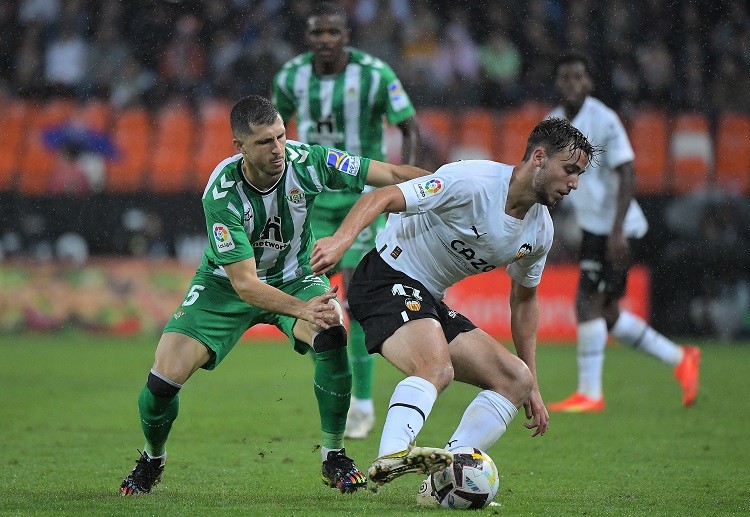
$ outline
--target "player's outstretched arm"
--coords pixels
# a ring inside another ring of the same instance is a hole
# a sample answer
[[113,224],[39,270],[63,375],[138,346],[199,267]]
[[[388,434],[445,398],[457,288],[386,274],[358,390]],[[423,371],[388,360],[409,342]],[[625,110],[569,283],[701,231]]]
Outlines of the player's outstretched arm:
[[336,232],[332,236],[318,239],[314,245],[310,263],[315,275],[324,274],[337,264],[345,252],[353,243],[361,231],[372,223],[382,212],[399,212],[406,209],[406,202],[402,192],[397,186],[387,186],[362,195],[353,206]]
[[373,186],[380,187],[392,185],[430,174],[430,172],[414,166],[402,164],[398,165],[372,160],[369,167],[366,180],[366,184]]
[[231,283],[240,298],[247,303],[254,306],[274,313],[288,315],[296,318],[305,320],[324,329],[341,323],[339,315],[334,304],[329,301],[336,296],[338,286],[335,286],[325,294],[305,301],[287,294],[276,288],[265,283],[258,278],[256,271],[255,259],[252,258],[224,266]]

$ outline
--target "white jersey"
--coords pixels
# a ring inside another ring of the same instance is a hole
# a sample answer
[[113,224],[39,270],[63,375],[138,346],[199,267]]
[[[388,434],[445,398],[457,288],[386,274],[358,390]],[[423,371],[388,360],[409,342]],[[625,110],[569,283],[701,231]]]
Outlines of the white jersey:
[[[634,153],[623,125],[616,113],[596,98],[588,96],[585,100],[581,108],[571,122],[589,141],[593,145],[603,149],[603,153],[589,163],[584,174],[580,176],[578,189],[570,193],[569,198],[574,205],[577,223],[582,229],[597,235],[609,235],[614,224],[619,183],[619,177],[614,169],[634,159]],[[627,211],[623,226],[624,234],[629,237],[643,237],[648,229],[647,221],[638,203],[633,198]],[[566,118],[563,106],[558,106],[547,116]]]
[[406,199],[406,211],[389,215],[385,229],[378,234],[376,242],[382,258],[392,267],[419,281],[438,299],[442,299],[448,287],[471,275],[489,271],[505,265],[511,278],[527,287],[538,286],[553,237],[553,225],[547,207],[537,203],[532,206],[522,221],[504,213],[513,166],[485,160],[468,160],[444,165],[433,174],[398,184]]

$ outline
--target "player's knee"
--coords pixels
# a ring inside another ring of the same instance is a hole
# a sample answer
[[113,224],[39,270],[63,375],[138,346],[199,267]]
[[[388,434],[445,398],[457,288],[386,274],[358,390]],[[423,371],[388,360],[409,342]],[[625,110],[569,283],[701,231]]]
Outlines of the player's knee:
[[519,400],[525,400],[529,397],[534,386],[534,381],[532,373],[524,361],[519,361],[511,371],[513,378],[513,383],[514,389],[517,393]]
[[316,353],[347,347],[347,335],[345,327],[342,325],[335,325],[318,333],[313,339],[312,346]]
[[176,396],[183,385],[178,384],[168,380],[157,374],[152,370],[149,374],[147,382],[147,387],[154,397],[163,398],[172,398]]

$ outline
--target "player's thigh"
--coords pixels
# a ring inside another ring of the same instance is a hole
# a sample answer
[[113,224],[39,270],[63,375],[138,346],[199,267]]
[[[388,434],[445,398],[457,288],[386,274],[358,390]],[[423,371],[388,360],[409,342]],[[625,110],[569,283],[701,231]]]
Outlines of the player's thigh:
[[[481,388],[495,391],[501,393],[510,393],[518,391],[518,382],[526,383],[530,381],[531,374],[525,363],[499,342],[478,327],[470,331],[459,334],[449,345],[450,354],[454,369],[455,379]],[[513,401],[519,404],[524,401]]]
[[[258,321],[261,311],[240,299],[228,280],[204,274],[198,273],[193,279],[183,302],[165,326],[164,333],[175,333],[184,335],[206,347],[209,359],[199,366],[209,370],[215,368],[233,348],[247,329]],[[177,340],[178,336],[167,338]]]
[[406,375],[423,375],[429,377],[441,376],[445,375],[444,370],[450,366],[451,361],[447,342],[439,321],[432,318],[424,318],[404,323],[388,338],[384,341],[381,347],[381,355]]
[[182,384],[198,369],[211,359],[208,348],[202,343],[193,338],[179,332],[164,332],[161,337],[157,346],[153,369],[160,374],[175,383]]

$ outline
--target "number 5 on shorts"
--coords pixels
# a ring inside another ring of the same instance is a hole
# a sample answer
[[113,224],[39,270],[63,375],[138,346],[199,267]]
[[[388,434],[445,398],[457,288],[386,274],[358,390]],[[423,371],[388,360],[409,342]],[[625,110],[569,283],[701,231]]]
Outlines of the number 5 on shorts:
[[187,306],[191,305],[196,302],[200,294],[200,292],[206,288],[204,286],[195,284],[191,287],[186,296],[186,298],[182,305],[183,306]]

